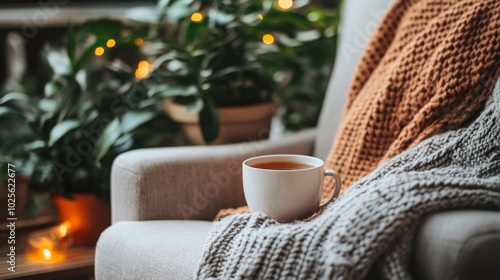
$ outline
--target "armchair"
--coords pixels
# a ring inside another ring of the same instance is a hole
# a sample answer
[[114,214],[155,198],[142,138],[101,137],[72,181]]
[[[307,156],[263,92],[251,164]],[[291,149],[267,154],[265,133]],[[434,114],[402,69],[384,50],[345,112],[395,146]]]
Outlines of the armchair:
[[[209,147],[185,147],[146,149],[128,152],[116,158],[112,173],[112,226],[102,233],[96,248],[95,267],[96,279],[190,279],[202,254],[204,241],[211,227],[211,221],[219,209],[245,205],[241,180],[241,162],[246,158],[262,154],[281,153],[310,154],[325,159],[336,130],[346,96],[348,84],[358,58],[370,33],[388,5],[390,0],[363,1],[359,0],[345,0],[339,44],[339,53],[329,86],[318,128],[301,132],[279,139]],[[500,212],[464,210],[432,214],[421,224],[414,245],[411,266],[415,279],[500,279],[500,268],[497,264],[500,253]]]

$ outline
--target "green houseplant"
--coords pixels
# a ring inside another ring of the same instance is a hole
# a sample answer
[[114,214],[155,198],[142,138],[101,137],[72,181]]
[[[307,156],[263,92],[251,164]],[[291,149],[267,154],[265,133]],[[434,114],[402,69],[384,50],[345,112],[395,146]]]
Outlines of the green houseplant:
[[[1,165],[12,163],[19,167],[19,172],[29,176],[30,190],[51,193],[58,199],[62,197],[76,198],[82,194],[88,194],[98,197],[104,202],[109,202],[109,181],[112,162],[117,155],[130,149],[171,144],[170,139],[176,130],[175,125],[164,115],[160,107],[146,95],[146,90],[135,76],[132,66],[140,58],[135,44],[134,39],[142,35],[142,29],[129,29],[120,22],[108,20],[89,21],[78,27],[69,29],[64,48],[49,48],[45,55],[53,75],[51,80],[47,82],[41,94],[34,92],[9,92],[0,99],[0,137]],[[109,215],[100,212],[101,217],[97,219],[79,219],[73,224],[92,223],[81,229],[94,228],[101,231],[109,222]],[[94,233],[90,240],[75,241],[82,244],[92,244],[98,236]],[[127,53],[126,59],[133,58],[128,64],[119,58],[122,51]],[[58,211],[64,220],[64,214],[77,208]],[[96,207],[81,207],[88,212]],[[93,200],[94,205],[100,203]]]
[[[307,5],[307,1],[297,4],[291,9],[278,8],[273,1],[230,0],[226,1],[159,1],[156,15],[141,16],[150,23],[150,31],[146,41],[151,44],[141,52],[152,62],[152,68],[147,85],[149,95],[156,98],[170,98],[173,103],[186,105],[186,110],[197,116],[203,137],[206,142],[212,141],[218,136],[219,128],[220,108],[260,104],[276,101],[280,104],[293,105],[306,100],[321,104],[327,77],[332,66],[335,53],[334,49],[339,15],[334,11],[327,11]],[[283,117],[288,124],[289,115],[300,111],[305,112],[304,108],[289,108]],[[311,89],[304,82],[315,78],[316,92],[303,94]],[[314,126],[317,118],[317,113],[306,126]],[[301,128],[295,117],[295,124],[289,127],[297,129]],[[319,109],[317,104],[312,110]]]

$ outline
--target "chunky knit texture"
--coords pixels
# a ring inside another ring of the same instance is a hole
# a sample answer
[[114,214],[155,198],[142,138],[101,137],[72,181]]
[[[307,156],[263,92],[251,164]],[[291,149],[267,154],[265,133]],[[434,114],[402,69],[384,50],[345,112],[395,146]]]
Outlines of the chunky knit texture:
[[[500,0],[396,0],[389,9],[372,36],[359,62],[351,83],[343,116],[331,151],[327,159],[327,167],[338,171],[343,181],[343,192],[353,183],[372,171],[383,162],[412,147],[428,137],[462,126],[473,119],[483,107],[500,72]],[[326,196],[333,190],[334,182],[329,177],[325,180]]]
[[[358,64],[351,83],[345,108],[332,148],[326,160],[326,167],[338,171],[342,179],[342,193],[355,182],[372,171],[383,162],[412,147],[429,137],[464,125],[476,116],[482,108],[500,73],[500,0],[396,0],[389,9],[372,36]],[[325,177],[323,200],[329,197],[335,186],[331,177]],[[223,209],[218,213],[217,218],[237,212],[248,212],[248,206],[235,209]]]
[[199,268],[196,273],[197,279],[362,279],[370,270],[384,279],[410,279],[407,269],[409,261],[411,244],[418,222],[425,215],[433,212],[461,208],[500,209],[500,79],[493,94],[479,117],[466,127],[432,137],[383,164],[372,173],[358,181],[339,198],[314,219],[293,224],[281,224],[259,213],[233,215],[216,222],[209,235]]

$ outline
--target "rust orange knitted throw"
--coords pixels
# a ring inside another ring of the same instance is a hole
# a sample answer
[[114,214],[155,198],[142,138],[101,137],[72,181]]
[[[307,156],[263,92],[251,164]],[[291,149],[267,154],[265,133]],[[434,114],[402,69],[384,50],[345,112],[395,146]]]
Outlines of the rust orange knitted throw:
[[[326,168],[332,168],[339,172],[343,181],[342,193],[355,182],[372,171],[379,165],[433,135],[461,127],[473,120],[484,106],[500,73],[500,19],[498,15],[500,0],[396,0],[384,15],[361,56],[351,82],[343,116],[326,163]],[[325,180],[323,199],[333,192],[334,182],[328,176]],[[249,211],[245,208],[227,209],[219,211],[218,218],[232,213]]]
[[[430,136],[463,126],[474,118],[484,106],[500,73],[500,19],[498,15],[500,0],[396,0],[389,9],[377,27],[361,57],[351,83],[345,108],[340,125],[326,164],[339,172],[343,180],[343,191],[356,181],[374,170],[379,164],[416,145]],[[331,192],[334,184],[328,177],[325,182],[325,196]]]

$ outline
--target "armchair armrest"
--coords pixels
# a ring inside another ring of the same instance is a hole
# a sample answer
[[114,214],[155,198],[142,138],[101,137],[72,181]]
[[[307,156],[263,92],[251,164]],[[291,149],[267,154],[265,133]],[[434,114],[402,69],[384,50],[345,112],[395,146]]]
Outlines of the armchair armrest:
[[245,204],[241,179],[241,164],[244,159],[259,155],[277,153],[312,154],[315,136],[315,130],[306,130],[275,141],[269,140],[217,146],[198,146],[142,149],[124,153],[115,159],[112,169],[111,184],[111,198],[112,222],[138,220],[189,219],[211,220],[221,208],[240,207]]
[[498,261],[500,254],[500,211],[474,210],[461,210],[437,213],[428,216],[419,227],[414,246],[413,270],[418,279],[426,280],[443,279],[500,279],[500,268]]

